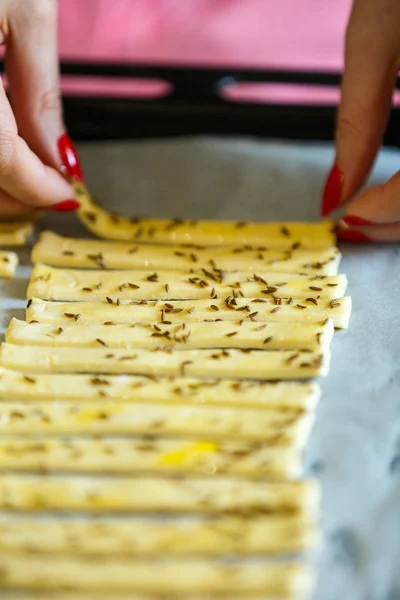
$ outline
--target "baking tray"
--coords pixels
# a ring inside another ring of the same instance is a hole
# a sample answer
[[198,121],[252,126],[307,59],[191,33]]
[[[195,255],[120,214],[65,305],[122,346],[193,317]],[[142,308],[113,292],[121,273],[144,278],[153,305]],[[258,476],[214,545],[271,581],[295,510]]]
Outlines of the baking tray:
[[[400,250],[397,246],[366,247],[342,245],[344,257],[341,270],[348,275],[354,308],[350,331],[336,334],[332,348],[333,359],[331,373],[322,383],[323,395],[306,460],[308,472],[318,476],[323,486],[323,524],[325,544],[319,563],[319,581],[315,600],[400,600],[400,575],[398,567],[400,548],[400,372],[399,306],[400,288],[399,262]],[[231,131],[229,137],[189,136],[200,131],[187,129],[182,139],[112,141],[112,117],[106,125],[97,121],[98,133],[92,137],[109,141],[83,142],[79,147],[89,187],[106,207],[126,214],[175,215],[190,218],[272,219],[314,220],[319,218],[319,198],[324,178],[333,158],[332,143],[294,140],[276,141],[233,136],[238,131]],[[29,269],[27,252],[22,250],[23,260],[15,280],[0,284],[0,303],[3,328],[12,316],[22,317]],[[76,113],[66,113],[76,138],[89,136],[89,128],[80,136],[76,134],[85,115],[90,113],[94,128],[97,116],[106,114],[110,107],[126,100],[76,99]],[[371,182],[383,181],[394,173],[400,163],[398,150],[386,149],[380,155]],[[49,215],[41,226],[70,235],[82,235],[83,231],[73,215]],[[294,110],[292,119],[298,123],[299,138],[311,137],[310,129],[300,135],[305,123]],[[154,133],[144,136],[145,124],[137,137],[155,137],[154,123],[147,125]],[[236,109],[228,108],[226,127]],[[272,122],[264,131],[278,131]],[[166,124],[162,137],[167,135],[170,124]],[[165,119],[169,109],[159,109]],[[180,135],[179,125],[173,135]],[[312,131],[319,138],[317,126]],[[202,133],[211,133],[207,126]]]

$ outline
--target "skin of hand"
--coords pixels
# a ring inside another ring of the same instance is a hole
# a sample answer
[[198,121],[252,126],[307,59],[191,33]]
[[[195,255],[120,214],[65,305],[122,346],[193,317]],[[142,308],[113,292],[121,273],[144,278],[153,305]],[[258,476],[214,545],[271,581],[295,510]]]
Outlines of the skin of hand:
[[327,178],[323,195],[322,214],[326,216],[343,204],[347,204],[346,213],[339,226],[338,238],[355,242],[389,242],[400,241],[400,170],[386,183],[369,188],[364,193],[358,193],[368,176],[380,147],[390,111],[392,96],[400,63],[400,0],[354,0],[346,35],[345,54],[345,67],[342,84],[342,96],[338,114],[336,130],[336,152],[335,163]]
[[69,174],[68,155],[74,162],[73,147],[63,125],[59,86],[57,40],[57,0],[0,0],[0,43],[6,45],[6,71],[10,103],[6,95],[2,79],[0,82],[0,218],[10,218],[19,217],[36,209],[73,210],[79,207],[73,189],[60,172]]

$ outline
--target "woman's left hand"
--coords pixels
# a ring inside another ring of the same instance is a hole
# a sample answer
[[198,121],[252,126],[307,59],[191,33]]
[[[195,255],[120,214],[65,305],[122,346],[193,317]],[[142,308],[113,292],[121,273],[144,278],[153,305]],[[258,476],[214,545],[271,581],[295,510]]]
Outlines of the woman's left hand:
[[342,86],[342,97],[339,109],[336,132],[336,154],[335,163],[326,182],[323,199],[322,212],[324,217],[340,206],[347,203],[346,214],[337,233],[340,239],[356,242],[381,241],[387,242],[400,241],[400,170],[388,182],[372,187],[357,196],[359,189],[365,182],[380,147],[389,114],[396,78],[400,63],[400,0],[354,0],[346,37],[345,67]]

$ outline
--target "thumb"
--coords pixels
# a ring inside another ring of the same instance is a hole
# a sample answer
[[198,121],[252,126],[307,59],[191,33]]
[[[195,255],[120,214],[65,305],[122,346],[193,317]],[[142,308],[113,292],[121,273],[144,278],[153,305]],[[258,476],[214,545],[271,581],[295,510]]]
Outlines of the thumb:
[[351,241],[385,241],[389,242],[400,241],[400,170],[385,184],[372,187],[349,203],[345,217],[343,217],[338,235],[340,239]]
[[342,84],[342,96],[337,118],[336,135],[336,153],[335,164],[326,182],[323,198],[322,213],[324,217],[350,199],[364,183],[376,157],[387,122],[398,66],[398,35],[392,35],[393,19],[400,23],[400,2],[388,15],[379,10],[380,4],[373,0],[356,1],[353,8],[346,37],[345,67]]
[[7,46],[6,63],[12,105],[18,128],[19,135],[26,141],[28,145],[44,163],[57,169],[61,168],[61,161],[57,149],[57,140],[64,131],[59,86],[57,39],[57,3],[53,0],[36,0],[27,6],[22,1],[11,4],[9,17],[10,31],[6,41]]

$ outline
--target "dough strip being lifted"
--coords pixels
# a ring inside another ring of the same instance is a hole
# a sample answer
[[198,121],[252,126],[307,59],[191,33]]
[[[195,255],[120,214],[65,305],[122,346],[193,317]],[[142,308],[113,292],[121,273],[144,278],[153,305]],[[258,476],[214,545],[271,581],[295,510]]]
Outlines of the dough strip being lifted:
[[124,375],[102,375],[98,377],[92,375],[51,373],[35,374],[34,378],[25,376],[19,372],[0,367],[0,398],[8,400],[14,399],[27,401],[36,400],[74,400],[78,401],[107,399],[116,400],[122,403],[151,402],[166,404],[180,404],[209,406],[275,409],[298,412],[315,410],[320,397],[320,387],[314,382],[278,382],[221,380],[215,379],[205,380],[186,377],[168,378],[153,378]]
[[272,516],[254,516],[251,520],[233,516],[228,516],[172,517],[161,519],[149,516],[113,517],[104,517],[85,515],[85,519],[71,515],[9,515],[0,518],[0,553],[21,551],[30,548],[46,557],[47,553],[75,553],[83,556],[92,554],[123,557],[148,556],[164,552],[177,556],[199,554],[213,556],[233,553],[240,555],[293,553],[303,551],[315,546],[319,540],[318,530],[314,521],[299,515]]
[[268,246],[269,248],[286,249],[299,245],[303,248],[317,249],[330,247],[336,244],[333,221],[326,221],[319,223],[287,222],[275,222],[213,221],[199,221],[175,219],[129,218],[110,213],[94,203],[79,183],[75,183],[80,205],[78,215],[83,224],[93,233],[101,238],[113,240],[146,242],[168,244],[190,244],[216,246],[231,245],[249,245]]
[[108,348],[143,349],[154,349],[166,347],[177,350],[196,349],[218,349],[225,348],[271,350],[310,350],[324,353],[328,351],[334,332],[333,321],[329,319],[326,324],[279,323],[258,325],[250,321],[240,324],[227,322],[168,325],[119,325],[109,321],[99,325],[89,324],[81,324],[72,320],[67,325],[56,327],[48,324],[30,323],[13,318],[5,333],[6,341],[15,344],[33,346],[98,348],[100,343]]
[[0,350],[0,364],[5,367],[31,373],[56,372],[85,373],[117,373],[174,376],[185,375],[199,377],[224,377],[236,379],[263,379],[268,380],[291,379],[308,379],[312,377],[324,376],[328,373],[329,363],[329,353],[323,354],[314,352],[275,350],[268,351],[246,350],[155,350],[128,350],[116,348],[107,348],[105,341],[98,339],[98,348],[76,348],[33,346],[23,346],[7,343],[2,344]]
[[237,253],[236,248],[197,248],[177,246],[135,245],[130,243],[62,237],[47,230],[41,234],[32,251],[32,261],[55,266],[86,268],[126,269],[169,270],[186,271],[192,268],[201,268],[231,271],[268,271],[282,273],[302,273],[316,275],[337,275],[341,255],[336,247],[319,250],[304,250],[298,249],[285,251],[277,250],[256,251],[247,249]]
[[26,312],[26,321],[52,324],[59,326],[73,322],[88,324],[111,322],[130,325],[137,323],[146,324],[174,324],[202,322],[217,322],[221,321],[267,323],[267,324],[288,322],[299,323],[321,323],[332,318],[335,328],[348,328],[351,311],[351,298],[346,297],[325,301],[284,301],[278,305],[273,299],[251,298],[235,298],[231,296],[227,299],[179,301],[122,301],[110,299],[104,302],[50,302],[31,297]]
[[[145,435],[140,437],[123,438],[119,437],[52,437],[44,436],[32,438],[14,436],[10,439],[0,439],[0,471],[9,470],[19,472],[39,471],[54,472],[113,474],[118,475],[127,473],[176,474],[214,476],[221,474],[231,474],[245,477],[282,479],[299,477],[301,472],[301,459],[299,450],[293,447],[271,446],[238,440],[214,440],[194,438],[181,439],[177,438],[150,438]],[[2,534],[0,529],[0,548]]]
[[221,475],[217,478],[196,477],[181,479],[140,475],[136,476],[74,475],[52,475],[0,474],[0,507],[16,510],[41,511],[48,510],[108,512],[125,512],[138,511],[144,513],[164,512],[169,514],[178,512],[221,514],[226,513],[247,516],[275,513],[301,514],[314,517],[319,513],[320,488],[315,480],[284,480],[280,481],[246,480],[245,485],[242,478]]
[[[188,559],[184,560],[180,557],[167,559],[138,559],[115,557],[97,557],[95,562],[92,557],[48,554],[45,565],[46,578],[43,574],[44,565],[42,556],[31,553],[2,553],[0,557],[4,583],[8,588],[29,589],[37,587],[43,591],[42,600],[46,599],[45,590],[57,590],[59,599],[65,600],[64,591],[60,592],[66,588],[81,591],[97,590],[96,600],[103,593],[108,600],[114,600],[114,592],[118,598],[118,592],[140,592],[161,594],[157,600],[165,599],[167,594],[178,600],[183,593],[182,600],[186,600],[191,592],[217,594],[218,600],[225,592],[227,598],[234,600],[241,594],[247,599],[253,594],[262,594],[261,599],[272,597],[275,600],[302,600],[308,598],[313,586],[314,580],[311,568],[305,564],[293,562],[277,562],[269,560],[230,562],[214,559]],[[135,596],[129,594],[129,600],[134,600]],[[151,596],[145,595],[146,600],[151,600]]]
[[344,275],[330,276],[295,276],[287,274],[236,272],[217,273],[207,270],[200,272],[171,271],[167,270],[156,273],[147,270],[121,271],[86,270],[58,268],[37,264],[33,270],[27,296],[59,301],[105,301],[108,296],[114,300],[149,300],[163,299],[167,300],[206,299],[225,298],[234,295],[234,297],[252,297],[294,299],[318,303],[319,300],[327,301],[343,296],[347,287],[347,280]]
[[30,402],[2,401],[1,406],[0,436],[5,439],[17,434],[29,436],[46,435],[52,436],[57,435],[161,435],[181,437],[196,436],[208,439],[240,439],[244,441],[254,441],[273,446],[289,446],[303,449],[309,437],[314,420],[313,413],[295,414],[288,412],[238,408],[224,408],[209,406],[165,405],[146,403],[125,404],[101,398],[96,402],[85,402],[57,401],[57,396],[53,402]]

